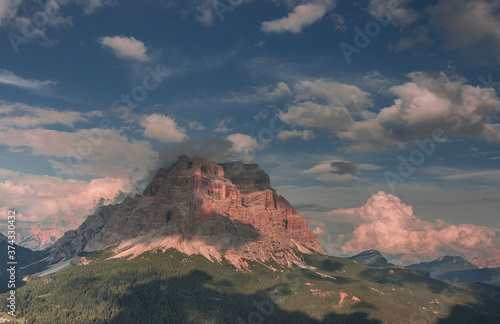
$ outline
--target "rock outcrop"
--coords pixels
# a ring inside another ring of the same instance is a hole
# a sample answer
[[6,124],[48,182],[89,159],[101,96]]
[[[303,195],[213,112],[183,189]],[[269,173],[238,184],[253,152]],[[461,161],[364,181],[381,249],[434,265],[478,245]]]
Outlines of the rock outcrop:
[[374,267],[380,267],[389,266],[393,264],[388,263],[387,259],[385,259],[379,251],[373,249],[371,250],[364,251],[356,255],[349,258],[350,259],[354,260],[359,263],[369,266]]
[[218,164],[196,157],[181,156],[177,163],[169,169],[160,169],[141,195],[127,198],[120,204],[103,230],[86,246],[87,251],[98,250],[114,246],[117,257],[128,256],[136,256],[147,250],[175,248],[180,251],[189,254],[201,254],[210,259],[220,260],[224,257],[236,266],[243,264],[242,258],[266,261],[273,260],[285,265],[302,262],[298,252],[307,253],[319,252],[323,254],[321,245],[300,214],[294,210],[288,201],[277,194],[270,186],[269,176],[256,164],[245,164],[237,162]]

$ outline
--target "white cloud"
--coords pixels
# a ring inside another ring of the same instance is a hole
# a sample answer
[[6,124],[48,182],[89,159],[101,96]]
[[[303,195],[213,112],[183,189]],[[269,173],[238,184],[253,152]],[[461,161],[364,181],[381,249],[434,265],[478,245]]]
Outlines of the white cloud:
[[352,116],[363,116],[369,112],[365,109],[373,104],[368,93],[362,91],[356,86],[327,81],[322,79],[312,81],[304,81],[298,82],[295,86],[295,96],[294,103],[289,106],[287,112],[280,112],[278,116],[286,124],[323,128],[334,130],[348,129],[354,121]]
[[187,138],[186,131],[184,128],[178,126],[175,119],[159,114],[152,114],[152,115],[143,117],[140,121],[140,125],[144,128],[144,134],[146,137],[156,139],[165,143],[175,143],[180,142]]
[[299,138],[306,141],[314,139],[314,135],[313,131],[309,130],[305,130],[299,131],[294,129],[293,131],[285,130],[282,131],[275,137],[281,140],[286,140],[292,138]]
[[32,79],[24,79],[14,74],[13,72],[4,69],[0,71],[0,83],[3,84],[18,87],[24,88],[30,90],[42,91],[43,90],[48,90],[51,85],[57,84],[57,82],[49,80],[43,81]]
[[289,106],[287,112],[280,112],[278,116],[286,124],[303,126],[308,127],[328,128],[333,130],[348,129],[353,122],[353,120],[348,110],[344,107],[340,107],[318,104],[311,101],[303,102]]
[[110,48],[117,57],[124,59],[130,59],[139,61],[143,62],[150,61],[151,58],[147,55],[147,48],[144,43],[138,40],[133,37],[120,36],[116,36],[112,37],[107,36],[99,38],[98,42],[104,47]]
[[316,0],[305,4],[296,6],[290,14],[286,17],[262,23],[261,28],[265,33],[284,33],[286,32],[299,33],[306,27],[322,19],[325,14],[336,6],[337,0]]
[[250,151],[255,151],[260,149],[260,145],[258,144],[256,139],[251,137],[251,136],[238,133],[227,136],[227,140],[229,140],[233,145],[233,151],[238,152],[244,153],[248,153]]
[[296,96],[295,101],[314,100],[325,101],[329,104],[339,107],[346,107],[354,114],[360,114],[364,113],[366,108],[372,105],[372,101],[369,93],[362,91],[357,86],[330,81],[323,79],[319,79],[312,81],[304,81],[298,82],[295,86]]
[[16,15],[18,8],[22,2],[22,0],[3,0],[1,1],[0,2],[0,25],[1,27],[5,19],[6,20],[13,18]]

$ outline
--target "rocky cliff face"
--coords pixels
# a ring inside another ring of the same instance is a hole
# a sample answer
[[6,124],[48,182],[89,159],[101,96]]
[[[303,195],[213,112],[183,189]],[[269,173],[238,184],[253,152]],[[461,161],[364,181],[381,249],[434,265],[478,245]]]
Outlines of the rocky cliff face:
[[94,214],[88,216],[86,220],[75,230],[68,231],[50,247],[43,251],[43,255],[47,257],[47,261],[52,264],[65,260],[71,259],[84,250],[85,247],[91,239],[93,239],[95,235],[101,231],[103,227],[107,224],[111,216],[119,205],[106,205],[108,206],[103,206],[97,209]]
[[147,250],[175,248],[180,251],[189,254],[201,254],[210,259],[220,260],[223,256],[238,267],[243,264],[242,258],[261,260],[273,259],[282,264],[290,265],[301,261],[296,252],[322,252],[321,244],[317,241],[313,232],[307,228],[307,223],[284,198],[276,194],[275,190],[270,187],[269,176],[255,164],[231,163],[217,164],[197,157],[191,158],[183,155],[170,170],[160,169],[141,196],[130,197],[122,202],[103,229],[87,246],[86,250],[98,250],[115,245],[116,257],[129,256],[136,256]]

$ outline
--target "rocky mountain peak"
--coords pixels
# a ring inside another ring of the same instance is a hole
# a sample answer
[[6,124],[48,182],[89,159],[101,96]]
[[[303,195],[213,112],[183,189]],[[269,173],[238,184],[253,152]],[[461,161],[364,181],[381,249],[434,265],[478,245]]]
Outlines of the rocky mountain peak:
[[371,249],[371,250],[364,251],[356,255],[349,258],[354,260],[359,263],[370,266],[375,267],[380,267],[387,266],[391,265],[382,255],[378,250]]
[[270,186],[269,176],[256,164],[245,164],[237,162],[217,164],[196,156],[192,158],[182,155],[172,167],[159,169],[152,181],[145,189],[141,196],[129,197],[122,202],[101,232],[87,246],[86,250],[97,250],[115,245],[116,256],[138,255],[146,250],[174,248],[188,254],[201,254],[210,259],[220,260],[223,256],[237,266],[241,263],[241,258],[265,260],[273,259],[280,263],[290,265],[301,261],[297,252],[309,253],[316,252],[322,253],[322,247],[300,214],[294,210],[288,201],[279,195]]

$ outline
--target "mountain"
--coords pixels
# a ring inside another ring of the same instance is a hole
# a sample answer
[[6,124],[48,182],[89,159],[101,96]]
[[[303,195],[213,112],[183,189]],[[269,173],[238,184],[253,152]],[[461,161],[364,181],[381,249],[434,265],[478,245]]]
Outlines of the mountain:
[[[17,263],[16,268],[19,269],[24,267],[37,261],[41,258],[41,252],[35,251],[13,244],[14,249],[11,248],[11,250],[15,251],[15,260]],[[8,245],[10,245],[6,236],[0,233],[0,246],[2,265],[7,268],[8,256]],[[8,290],[7,283],[9,279],[9,273],[4,270],[0,272],[0,292],[4,292]]]
[[300,214],[294,210],[288,201],[277,194],[270,186],[269,176],[256,164],[245,164],[237,162],[218,164],[196,157],[192,158],[182,155],[174,166],[169,169],[160,169],[141,195],[126,198],[118,207],[107,224],[86,247],[85,251],[97,251],[113,246],[115,257],[131,256],[135,257],[149,250],[174,248],[189,255],[200,254],[211,260],[221,261],[223,257],[237,267],[244,266],[242,258],[264,261],[272,260],[288,266],[302,262],[298,252],[306,253],[323,252],[321,245]]
[[[58,273],[41,278],[29,276],[27,284],[16,291],[18,315],[26,324],[43,323],[109,323],[113,324],[142,323],[146,324],[165,323],[300,323],[321,324],[344,323],[369,324],[392,323],[500,323],[500,289],[494,287],[464,284],[456,285],[430,278],[429,273],[397,266],[374,268],[357,263],[352,260],[316,254],[303,255],[304,261],[303,267],[288,267],[272,261],[265,262],[244,259],[248,267],[239,270],[229,262],[213,262],[200,255],[187,255],[172,248],[167,250],[146,251],[136,258],[111,258],[112,249],[85,255],[89,264],[70,267]],[[6,307],[4,302],[0,307],[0,311],[5,311]]]
[[[49,247],[62,237],[65,232],[77,228],[79,223],[73,216],[69,215],[64,217],[51,217],[42,222],[34,224],[30,223],[19,223],[16,229],[17,239],[18,245],[36,251],[45,249]],[[8,230],[6,224],[0,224],[0,232],[6,235]]]
[[[159,170],[141,195],[127,198],[117,206],[103,206],[76,230],[68,232],[51,247],[36,254],[37,265],[58,262],[51,266],[60,266],[76,255],[83,261],[43,277],[27,275],[25,285],[15,290],[17,319],[27,324],[42,323],[238,323],[354,323],[369,324],[392,323],[500,323],[500,289],[483,284],[449,283],[431,278],[429,273],[397,266],[369,267],[352,260],[325,255],[306,222],[270,185],[269,177],[258,165],[235,162],[218,164],[196,157],[182,156],[173,167]],[[0,312],[8,311],[6,303],[0,303]],[[375,260],[381,261],[377,254],[370,251]],[[10,294],[2,294],[0,298],[8,298]]]
[[44,250],[43,254],[52,265],[61,261],[70,260],[84,250],[89,241],[93,239],[95,235],[99,233],[108,222],[118,205],[108,205],[99,207],[93,214],[88,216],[86,220],[75,230],[68,231],[50,247]]
[[356,255],[349,258],[350,259],[354,260],[359,263],[369,266],[374,267],[383,267],[392,265],[385,259],[379,251],[373,249],[371,250],[364,251]]
[[458,256],[444,256],[430,262],[422,262],[418,264],[414,264],[406,266],[409,268],[430,272],[431,276],[435,278],[449,272],[454,271],[460,271],[465,270],[478,269],[478,267],[469,262],[463,258]]

